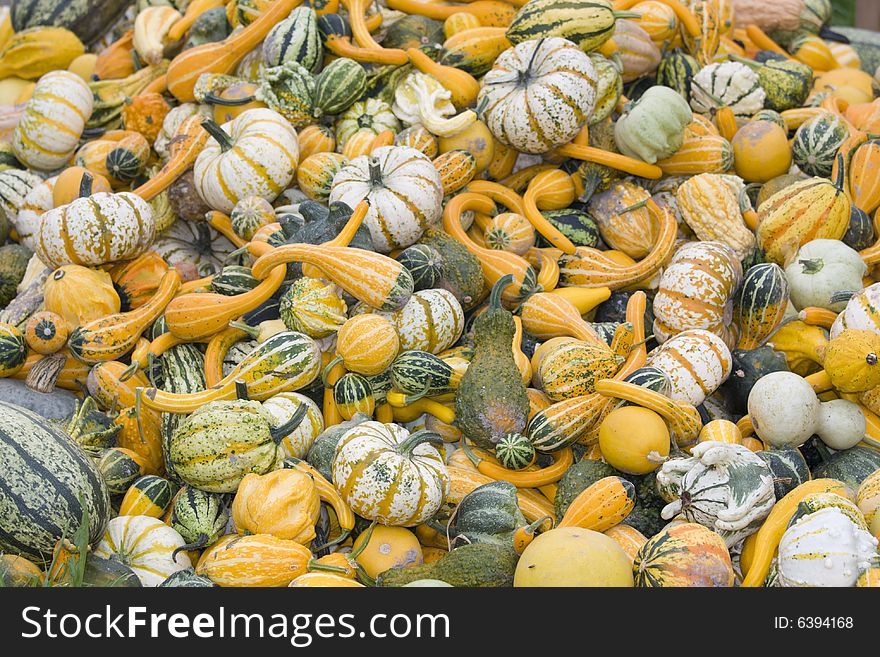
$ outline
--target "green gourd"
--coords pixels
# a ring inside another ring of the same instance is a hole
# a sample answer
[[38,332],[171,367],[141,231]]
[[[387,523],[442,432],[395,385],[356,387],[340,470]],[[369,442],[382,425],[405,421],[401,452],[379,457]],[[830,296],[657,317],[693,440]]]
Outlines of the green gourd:
[[488,309],[477,317],[473,324],[474,342],[474,355],[456,393],[455,402],[456,426],[475,444],[485,449],[492,449],[502,436],[511,433],[524,433],[530,409],[529,399],[514,358],[511,346],[515,330],[513,315],[501,306],[502,290],[514,280],[512,275],[506,274],[493,286]]
[[650,164],[670,156],[682,146],[685,127],[691,122],[692,113],[687,101],[677,92],[668,87],[653,86],[644,93],[639,100],[628,104],[620,118],[616,121],[614,134],[616,145],[624,155],[641,159]]
[[420,243],[433,247],[442,256],[441,271],[441,276],[435,287],[445,289],[454,295],[461,305],[463,310],[467,311],[477,306],[483,297],[483,290],[485,283],[479,260],[462,244],[441,230],[429,228],[420,239]]
[[732,54],[731,59],[746,65],[756,72],[760,85],[765,92],[765,108],[779,112],[803,106],[809,93],[813,76],[813,71],[809,66],[793,60],[770,60],[760,63],[744,58]]
[[377,585],[383,587],[400,587],[417,580],[434,579],[446,582],[456,587],[512,587],[518,556],[511,547],[481,543],[465,544],[453,550],[436,562],[400,568],[393,568],[380,573],[377,579]]

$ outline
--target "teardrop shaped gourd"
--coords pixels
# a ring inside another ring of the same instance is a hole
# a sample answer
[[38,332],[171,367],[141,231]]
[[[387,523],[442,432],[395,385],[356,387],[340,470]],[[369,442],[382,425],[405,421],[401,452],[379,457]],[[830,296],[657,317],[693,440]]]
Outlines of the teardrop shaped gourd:
[[294,332],[284,331],[273,336],[261,343],[250,353],[225,377],[209,389],[194,393],[172,393],[150,388],[142,390],[141,403],[148,408],[170,413],[191,413],[209,402],[235,399],[237,395],[236,383],[243,384],[249,398],[260,402],[282,392],[293,392],[311,383],[320,374],[321,354],[317,343],[306,335]]
[[86,363],[91,364],[115,360],[132,349],[140,336],[163,312],[182,283],[178,272],[172,269],[165,273],[155,294],[147,303],[132,311],[104,317],[77,328],[70,335],[69,348],[73,356]]
[[588,322],[584,321],[574,304],[562,295],[545,292],[541,292],[532,295],[522,303],[518,311],[522,319],[525,330],[540,340],[544,341],[554,337],[573,337],[586,342],[591,342],[604,345],[601,340]]
[[598,392],[574,397],[554,403],[546,408],[539,411],[532,417],[525,433],[537,451],[543,453],[551,453],[557,450],[580,441],[595,424],[601,416],[607,400]]
[[612,352],[607,345],[592,342],[572,341],[560,345],[544,356],[537,371],[544,391],[552,401],[559,401],[595,392],[597,380],[613,377],[625,359]]
[[631,482],[618,476],[611,476],[600,479],[582,491],[571,503],[556,527],[577,527],[602,532],[622,522],[636,506],[636,490]]
[[657,237],[654,247],[646,257],[634,264],[622,264],[599,250],[586,247],[578,247],[574,255],[564,255],[559,258],[560,280],[561,285],[587,287],[607,287],[613,290],[618,290],[652,277],[668,259],[674,250],[677,231],[677,224],[673,214],[657,205],[653,200],[648,200],[647,204],[653,220],[658,224]]
[[734,318],[741,331],[737,349],[749,350],[758,348],[770,337],[783,320],[789,302],[789,287],[785,272],[780,266],[772,263],[762,263],[752,267],[746,272],[735,302]]

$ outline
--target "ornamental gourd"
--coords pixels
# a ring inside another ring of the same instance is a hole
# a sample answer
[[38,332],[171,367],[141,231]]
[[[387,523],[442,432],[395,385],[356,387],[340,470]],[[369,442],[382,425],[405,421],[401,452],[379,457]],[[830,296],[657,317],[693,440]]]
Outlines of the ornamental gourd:
[[477,103],[480,114],[494,136],[504,144],[526,153],[542,153],[572,140],[592,113],[595,101],[597,82],[596,73],[590,58],[571,42],[557,37],[547,37],[523,42],[503,52],[497,59],[492,69],[483,77]]
[[848,328],[853,328],[870,330],[876,333],[880,333],[880,295],[880,284],[875,283],[866,287],[855,294],[847,301],[843,310],[838,315],[829,332],[830,338],[835,338]]
[[719,337],[705,330],[693,329],[680,332],[656,349],[647,363],[662,370],[669,376],[672,386],[671,399],[689,402],[694,405],[699,405],[721,385],[729,376],[732,368],[732,359],[729,349]]
[[346,322],[347,307],[339,292],[339,288],[333,284],[317,279],[303,277],[298,279],[282,293],[279,308],[280,317],[288,329],[301,332],[313,338],[323,338],[333,334]]
[[320,512],[320,501],[316,487],[308,474],[295,469],[280,469],[262,475],[250,473],[244,477],[238,487],[231,508],[233,521],[239,534],[270,534],[278,538],[292,540],[304,545],[308,544],[316,537],[314,528]]
[[426,432],[410,433],[399,425],[368,421],[349,429],[340,439],[336,447],[332,468],[333,482],[345,500],[357,514],[385,525],[412,526],[422,523],[436,513],[449,490],[450,483],[448,470],[439,452],[430,443],[440,443],[439,436]]
[[362,199],[367,199],[370,206],[363,223],[369,228],[375,248],[382,253],[409,246],[416,242],[428,226],[436,223],[441,215],[443,190],[439,172],[425,155],[412,148],[401,146],[386,146],[377,149],[370,154],[357,157],[345,165],[335,176],[329,198],[330,204],[341,201],[354,208]]
[[719,533],[730,548],[758,529],[776,502],[772,473],[763,459],[741,445],[710,441],[697,444],[691,450],[692,457],[670,459],[663,464],[657,475],[657,485],[662,496],[670,502],[661,512],[661,516],[668,521],[681,512],[689,522],[695,522]]
[[232,121],[220,127],[209,121],[202,124],[212,136],[197,157],[194,166],[194,179],[197,193],[210,207],[225,213],[231,212],[239,200],[256,195],[272,201],[292,182],[299,160],[299,150],[296,131],[280,114],[269,109],[253,109],[243,113]]
[[742,260],[754,250],[755,238],[744,222],[736,194],[726,180],[732,177],[709,173],[703,173],[687,179],[678,188],[675,195],[677,206],[682,218],[701,241],[719,241],[729,246],[735,252],[737,259]]
[[155,235],[155,224],[150,206],[138,196],[129,192],[114,194],[102,192],[85,198],[80,198],[67,205],[55,208],[45,213],[34,237],[35,252],[43,262],[52,267],[59,267],[70,264],[85,265],[99,265],[133,258],[144,252],[153,242]]
[[454,295],[443,289],[429,289],[415,292],[405,306],[391,314],[389,318],[394,325],[400,340],[400,350],[417,349],[437,354],[452,346],[460,337],[464,328],[464,312]]
[[66,164],[76,148],[86,122],[92,113],[93,97],[89,88],[79,76],[65,71],[53,71],[40,78],[12,134],[13,149],[18,160],[29,167],[43,171],[52,171]]
[[320,408],[312,399],[300,393],[294,392],[282,392],[271,397],[263,403],[263,409],[273,417],[272,426],[280,426],[288,422],[295,414],[300,406],[306,406],[306,415],[302,422],[294,429],[281,438],[279,446],[283,456],[288,457],[304,458],[317,437],[324,431],[324,419]]
[[619,20],[615,22],[614,42],[617,47],[615,54],[619,57],[623,67],[622,72],[622,82],[628,83],[653,72],[661,62],[661,52],[648,33],[642,28],[640,24],[630,20]]
[[633,568],[636,587],[729,587],[734,585],[735,576],[727,546],[719,535],[697,523],[683,523],[674,525],[670,524],[645,543],[639,550],[634,560]]
[[651,164],[672,155],[682,146],[685,129],[692,119],[692,112],[686,101],[675,90],[662,86],[652,86],[638,100],[626,106],[614,126],[614,140],[621,153],[628,156],[641,159]]
[[798,251],[794,259],[785,269],[785,274],[789,284],[791,301],[798,310],[808,307],[818,307],[840,313],[847,305],[847,300],[832,302],[832,297],[836,292],[844,290],[862,290],[862,280],[868,269],[858,252],[838,240],[824,239],[817,239],[804,244]]
[[699,71],[691,82],[691,107],[695,112],[706,115],[714,115],[717,110],[723,107],[730,107],[738,121],[745,121],[763,108],[766,95],[760,84],[757,74],[743,64],[736,62],[711,63]]
[[95,549],[94,554],[99,557],[118,560],[133,570],[144,586],[157,586],[173,573],[191,567],[192,563],[186,553],[177,550],[186,544],[180,534],[157,518],[146,516],[120,516],[110,521],[102,539]]

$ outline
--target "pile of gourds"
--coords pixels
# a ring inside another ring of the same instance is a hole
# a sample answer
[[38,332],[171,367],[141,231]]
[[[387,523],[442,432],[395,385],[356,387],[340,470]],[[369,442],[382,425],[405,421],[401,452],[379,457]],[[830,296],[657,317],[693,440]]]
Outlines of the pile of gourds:
[[0,582],[19,585],[236,586],[879,586],[880,560],[880,259],[880,35],[830,27],[830,0],[481,0],[460,4],[399,0],[330,0],[313,7],[299,0],[16,0],[0,18],[0,394]]

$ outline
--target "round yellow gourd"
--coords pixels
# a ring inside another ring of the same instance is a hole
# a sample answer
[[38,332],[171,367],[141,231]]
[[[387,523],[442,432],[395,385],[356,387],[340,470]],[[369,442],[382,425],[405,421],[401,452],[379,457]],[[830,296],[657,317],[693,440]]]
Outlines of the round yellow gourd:
[[[376,525],[373,530],[368,542],[355,559],[364,569],[369,576],[376,577],[380,573],[391,568],[423,563],[423,555],[421,546],[414,533],[402,527]],[[367,531],[361,533],[354,542],[352,550],[356,554],[367,539]]]
[[85,53],[75,58],[69,65],[67,70],[79,76],[88,83],[93,81],[92,76],[96,66],[97,58],[97,54],[91,53]]
[[42,571],[33,563],[19,556],[0,554],[0,585],[7,587],[28,587],[37,586],[41,580],[42,576]]
[[661,458],[668,456],[670,447],[670,438],[668,429],[663,419],[656,413],[650,410],[636,406],[628,406],[613,410],[603,421],[599,430],[599,445],[603,456],[608,464],[621,471],[631,474],[647,474],[659,468]]
[[755,121],[744,124],[737,132],[732,141],[734,156],[734,164],[737,175],[749,182],[765,182],[777,176],[787,173],[791,164],[791,151],[785,130],[777,124],[770,121]]
[[624,550],[611,538],[599,532],[573,527],[554,529],[539,535],[526,547],[517,565],[514,577],[514,587],[633,587],[633,580],[631,561]]
[[24,91],[34,87],[36,83],[17,77],[13,76],[0,80],[0,105],[13,105],[19,102],[19,98]]
[[476,161],[476,172],[477,176],[487,169],[494,156],[495,143],[492,135],[485,123],[477,120],[461,131],[451,136],[439,138],[439,149],[441,154],[453,150],[464,150],[473,155]]
[[829,70],[815,78],[812,89],[813,93],[830,92],[833,97],[842,99],[851,104],[867,103],[873,101],[873,89],[874,81],[872,76],[866,72],[848,67]]

